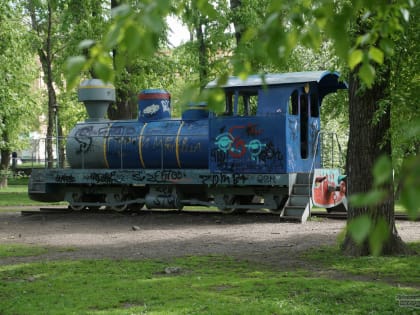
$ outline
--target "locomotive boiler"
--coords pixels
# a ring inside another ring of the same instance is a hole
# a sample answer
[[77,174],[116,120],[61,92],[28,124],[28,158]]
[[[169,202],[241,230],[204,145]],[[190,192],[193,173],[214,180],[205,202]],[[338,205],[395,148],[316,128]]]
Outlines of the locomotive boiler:
[[[79,100],[83,101],[89,109],[90,114],[87,121],[79,124],[70,132],[67,141],[66,151],[68,162],[72,168],[109,169],[150,169],[193,168],[202,169],[208,167],[207,153],[208,145],[208,118],[209,114],[206,107],[198,105],[185,111],[180,119],[170,119],[170,95],[167,91],[155,89],[142,91],[139,95],[139,108],[137,120],[111,121],[103,119],[109,102],[114,100],[113,88],[104,86],[97,80],[87,80],[79,87]],[[96,100],[106,93],[110,98],[102,97],[101,101]]]
[[[133,120],[122,120],[112,121],[104,118],[108,107],[115,99],[114,87],[97,79],[86,80],[79,87],[78,94],[88,113],[88,119],[76,125],[66,138],[66,155],[69,167],[59,168],[33,169],[29,186],[29,196],[35,200],[52,202],[67,201],[70,208],[75,210],[105,207],[117,210],[137,210],[145,206],[150,209],[181,209],[185,206],[201,206],[216,207],[223,212],[242,212],[254,209],[262,209],[279,214],[283,217],[304,221],[309,216],[311,183],[314,170],[321,168],[321,146],[319,142],[320,124],[320,107],[326,95],[346,88],[346,83],[340,82],[338,73],[325,71],[253,75],[244,80],[232,76],[221,88],[214,82],[207,84],[209,89],[222,89],[225,99],[222,113],[208,109],[205,103],[191,104],[182,114],[181,118],[171,118],[171,98],[169,93],[162,89],[143,90],[138,96],[138,118]],[[331,183],[339,179],[329,178]]]

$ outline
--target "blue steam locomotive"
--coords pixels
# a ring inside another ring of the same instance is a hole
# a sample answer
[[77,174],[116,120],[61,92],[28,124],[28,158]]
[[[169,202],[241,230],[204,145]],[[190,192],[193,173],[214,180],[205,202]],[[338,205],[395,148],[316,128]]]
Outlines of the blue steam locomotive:
[[222,212],[242,212],[252,209],[263,209],[303,221],[307,218],[310,205],[310,175],[314,169],[321,167],[321,149],[317,137],[320,131],[320,107],[325,95],[346,88],[346,83],[340,82],[338,73],[326,71],[252,75],[243,80],[233,76],[220,88],[215,81],[208,84],[208,89],[222,89],[224,97],[223,110],[217,113],[210,110],[205,103],[192,104],[183,113],[181,119],[171,119],[171,98],[168,92],[160,89],[144,90],[138,96],[138,119],[113,121],[103,118],[110,103],[116,99],[114,87],[96,79],[86,80],[81,85],[78,92],[79,100],[85,103],[89,119],[76,125],[66,138],[66,156],[70,168],[33,169],[29,185],[29,195],[34,200],[50,202],[67,201],[71,210],[96,209],[104,206],[119,211],[140,209],[144,206],[150,209],[182,209],[185,205],[217,207]]

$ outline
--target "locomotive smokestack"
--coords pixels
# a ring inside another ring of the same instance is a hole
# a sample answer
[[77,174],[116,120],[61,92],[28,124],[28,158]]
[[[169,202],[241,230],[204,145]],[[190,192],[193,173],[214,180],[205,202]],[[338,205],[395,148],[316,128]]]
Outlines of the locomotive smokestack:
[[115,101],[115,89],[113,85],[104,83],[104,82],[98,79],[89,79],[82,82],[78,90],[78,99],[85,104],[86,109],[88,114],[88,119],[85,121],[98,121],[103,120],[108,107],[111,103]]

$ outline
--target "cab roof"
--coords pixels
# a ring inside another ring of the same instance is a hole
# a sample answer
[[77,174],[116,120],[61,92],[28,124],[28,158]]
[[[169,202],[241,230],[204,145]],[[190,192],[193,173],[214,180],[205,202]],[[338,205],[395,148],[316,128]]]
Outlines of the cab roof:
[[[308,71],[306,72],[276,73],[250,75],[245,79],[233,76],[228,78],[227,82],[220,87],[225,89],[245,87],[274,86],[299,84],[304,83],[316,82],[321,95],[325,95],[337,91],[337,89],[347,89],[347,85],[345,82],[339,81],[339,72],[323,71]],[[217,87],[217,79],[207,84],[206,88],[213,88]]]

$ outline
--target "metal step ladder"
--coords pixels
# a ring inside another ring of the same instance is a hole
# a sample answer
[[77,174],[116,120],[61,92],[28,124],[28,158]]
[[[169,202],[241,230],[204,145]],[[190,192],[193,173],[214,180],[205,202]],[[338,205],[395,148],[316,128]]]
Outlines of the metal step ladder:
[[311,186],[312,184],[308,173],[297,173],[295,183],[293,184],[290,196],[280,215],[280,220],[282,221],[297,222],[302,223],[306,222],[310,215],[310,210],[312,206],[311,193]]

